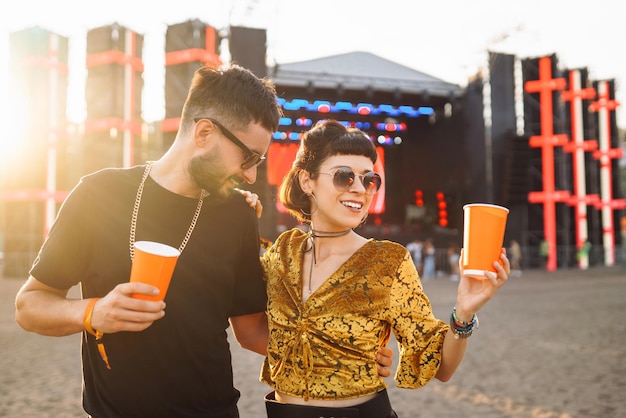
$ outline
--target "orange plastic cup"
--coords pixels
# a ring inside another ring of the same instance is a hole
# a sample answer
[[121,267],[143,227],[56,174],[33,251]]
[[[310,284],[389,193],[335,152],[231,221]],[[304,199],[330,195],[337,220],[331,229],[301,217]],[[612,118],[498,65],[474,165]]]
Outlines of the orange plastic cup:
[[158,295],[150,296],[143,294],[132,294],[132,297],[148,300],[160,301],[165,298],[180,252],[179,250],[168,245],[150,241],[137,241],[134,245],[134,259],[131,270],[130,281],[146,283],[157,287],[160,291]]
[[503,246],[506,225],[509,209],[498,205],[476,203],[463,205],[464,216],[463,257],[462,262],[464,275],[484,280],[486,271],[496,272],[493,262],[498,260]]

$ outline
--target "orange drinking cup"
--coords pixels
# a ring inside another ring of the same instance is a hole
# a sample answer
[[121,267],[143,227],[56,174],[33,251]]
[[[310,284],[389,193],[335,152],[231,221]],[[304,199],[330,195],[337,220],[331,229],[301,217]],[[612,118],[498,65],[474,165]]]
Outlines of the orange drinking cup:
[[486,271],[496,272],[492,262],[498,261],[503,246],[507,217],[510,209],[497,205],[476,203],[463,205],[464,216],[463,257],[462,262],[464,275],[484,280]]
[[143,294],[132,294],[133,297],[142,299],[159,301],[165,298],[176,263],[180,254],[179,250],[168,245],[150,241],[137,241],[134,245],[134,258],[131,270],[130,281],[146,283],[157,287],[160,291],[158,295],[150,296]]

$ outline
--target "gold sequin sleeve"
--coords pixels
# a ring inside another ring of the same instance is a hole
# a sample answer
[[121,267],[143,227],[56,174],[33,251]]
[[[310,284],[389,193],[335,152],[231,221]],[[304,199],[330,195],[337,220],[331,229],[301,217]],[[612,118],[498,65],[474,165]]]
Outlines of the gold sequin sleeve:
[[407,251],[400,262],[390,295],[390,301],[389,320],[392,324],[392,328],[398,342],[399,354],[399,362],[395,378],[398,387],[407,388],[418,388],[423,386],[435,376],[441,363],[443,344],[448,327],[446,323],[434,317],[429,299],[424,292],[413,263]]

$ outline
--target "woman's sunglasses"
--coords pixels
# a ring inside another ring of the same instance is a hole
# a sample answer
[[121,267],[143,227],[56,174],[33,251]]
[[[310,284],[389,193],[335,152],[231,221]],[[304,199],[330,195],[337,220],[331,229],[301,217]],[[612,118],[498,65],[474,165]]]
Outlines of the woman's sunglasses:
[[330,173],[317,173],[320,174],[332,175],[333,179],[333,184],[337,190],[344,192],[350,189],[354,183],[357,176],[365,189],[365,193],[369,195],[375,194],[380,188],[382,184],[382,180],[379,174],[375,172],[368,172],[365,174],[358,174],[348,167],[340,167]]

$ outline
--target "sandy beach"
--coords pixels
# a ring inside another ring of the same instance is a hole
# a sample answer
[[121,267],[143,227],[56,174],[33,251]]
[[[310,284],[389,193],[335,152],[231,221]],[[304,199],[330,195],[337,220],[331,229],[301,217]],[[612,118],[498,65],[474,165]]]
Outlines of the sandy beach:
[[[392,403],[400,418],[446,418],[450,417],[493,418],[523,417],[544,418],[626,418],[626,319],[622,318],[626,311],[626,266],[616,267],[597,267],[584,271],[575,269],[552,272],[526,271],[519,277],[514,277],[479,314],[480,328],[471,338],[465,360],[450,382],[433,381],[420,390],[397,389],[391,377],[387,379]],[[39,336],[22,330],[14,321],[14,297],[22,282],[21,278],[0,278],[0,416],[11,418],[48,417],[86,417],[81,406],[80,335],[57,338]],[[262,357],[239,348],[235,342],[232,346],[235,383],[242,393],[239,405],[242,418],[261,418],[265,416],[263,397],[269,389],[257,380]],[[446,319],[455,301],[457,283],[443,277],[423,282],[438,318]]]

